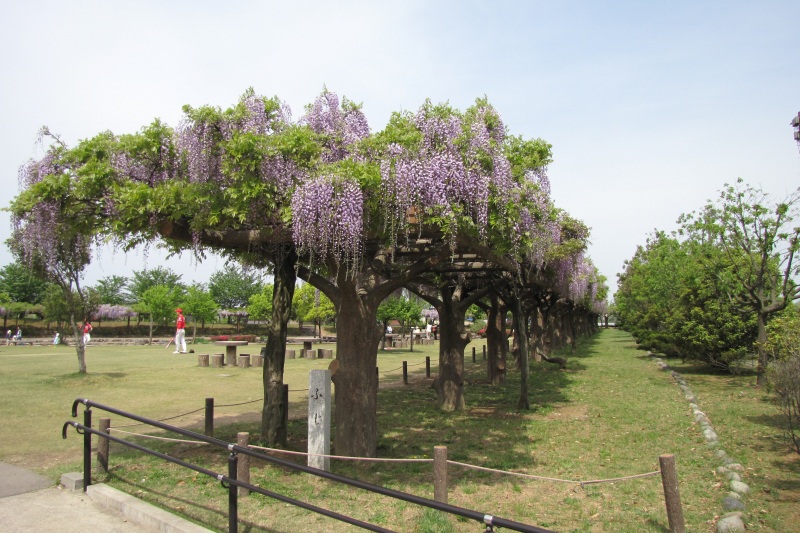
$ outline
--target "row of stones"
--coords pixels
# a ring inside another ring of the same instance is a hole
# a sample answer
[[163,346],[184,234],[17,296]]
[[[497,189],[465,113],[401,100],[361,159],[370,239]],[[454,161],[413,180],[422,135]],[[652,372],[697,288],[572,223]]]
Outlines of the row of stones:
[[725,513],[717,523],[717,533],[743,533],[746,529],[743,521],[745,506],[742,498],[751,491],[749,486],[742,481],[740,473],[744,471],[744,467],[729,456],[720,446],[719,438],[706,414],[700,410],[697,398],[691,390],[682,375],[672,369],[660,358],[654,357],[657,366],[664,371],[670,371],[672,377],[681,389],[692,410],[695,420],[701,427],[703,436],[708,446],[715,450],[715,456],[723,463],[716,470],[717,474],[728,479],[730,491],[723,499],[722,505]]

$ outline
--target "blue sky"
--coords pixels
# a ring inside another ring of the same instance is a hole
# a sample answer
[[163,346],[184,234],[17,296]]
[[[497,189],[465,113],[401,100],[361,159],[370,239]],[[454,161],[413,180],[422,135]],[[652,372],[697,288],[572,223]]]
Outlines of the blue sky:
[[[17,170],[28,158],[41,156],[35,145],[37,130],[44,124],[70,144],[104,130],[132,133],[156,118],[178,125],[183,104],[228,107],[250,86],[259,94],[285,99],[297,119],[323,87],[362,104],[374,132],[383,128],[393,110],[416,110],[427,98],[463,109],[485,94],[501,114],[511,134],[544,139],[553,145],[554,162],[548,170],[556,203],[592,228],[590,256],[614,289],[617,273],[654,228],[672,230],[679,215],[699,208],[727,183],[741,177],[780,199],[800,184],[800,157],[789,123],[800,107],[800,1],[591,2],[587,1],[304,1],[282,2],[138,1],[134,2],[3,0],[0,22],[0,136],[0,206],[5,207],[18,192]],[[158,250],[127,255],[103,249],[87,272],[87,282],[163,264],[183,274],[185,281],[204,281],[225,262],[213,257],[200,265],[187,256],[166,261]],[[0,240],[11,234],[8,213],[0,213]],[[0,266],[13,260],[5,247],[1,246]]]

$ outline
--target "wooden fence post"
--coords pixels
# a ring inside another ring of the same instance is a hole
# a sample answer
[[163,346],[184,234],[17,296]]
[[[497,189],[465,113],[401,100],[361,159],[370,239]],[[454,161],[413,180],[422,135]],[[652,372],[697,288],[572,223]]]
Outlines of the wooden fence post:
[[[249,455],[243,454],[238,454],[237,471],[237,480],[248,483],[250,482],[250,459]],[[249,432],[239,432],[237,435],[237,444],[242,447],[249,447]],[[249,495],[250,491],[247,487],[238,487],[238,496],[245,496]]]
[[434,500],[443,503],[447,503],[448,499],[448,487],[447,464],[447,446],[434,446]]
[[429,378],[431,377],[431,373],[430,356],[426,356],[426,377]]
[[[109,463],[109,439],[99,436],[97,450],[97,459],[102,471],[108,473]],[[102,433],[108,434],[110,426],[110,418],[100,418],[98,430]]]
[[204,435],[209,437],[213,437],[214,431],[214,398],[205,398],[205,430]]
[[402,363],[403,377],[403,383],[408,386],[408,370],[407,361],[403,361]]
[[673,454],[664,454],[659,457],[660,466],[669,526],[671,533],[686,533],[685,524],[679,492],[675,458]]

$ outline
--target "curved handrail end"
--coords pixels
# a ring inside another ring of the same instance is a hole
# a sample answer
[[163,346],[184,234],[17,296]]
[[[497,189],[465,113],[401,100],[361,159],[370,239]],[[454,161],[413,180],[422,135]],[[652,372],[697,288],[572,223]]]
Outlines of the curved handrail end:
[[85,398],[78,398],[73,402],[72,409],[72,415],[73,417],[77,417],[77,407],[79,403],[83,403],[83,404],[88,406],[88,404],[89,400]]
[[66,439],[67,437],[67,427],[71,425],[75,428],[75,422],[71,421],[68,421],[63,424],[62,431],[62,439]]

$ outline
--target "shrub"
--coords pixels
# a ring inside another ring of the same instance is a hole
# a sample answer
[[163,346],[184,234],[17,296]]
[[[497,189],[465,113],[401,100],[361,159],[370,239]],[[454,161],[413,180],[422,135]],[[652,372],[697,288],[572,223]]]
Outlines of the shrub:
[[770,372],[770,381],[778,397],[778,402],[784,417],[785,429],[787,436],[792,443],[796,452],[800,455],[800,356],[794,355],[788,358],[774,362]]
[[771,355],[774,361],[770,366],[769,375],[770,384],[778,396],[778,403],[784,416],[784,429],[796,452],[800,455],[800,312],[796,306],[791,306],[770,322],[768,332],[769,336],[765,348]]
[[256,335],[218,335],[216,336],[211,336],[210,339],[212,341],[247,341],[252,343],[258,341],[259,337]]

